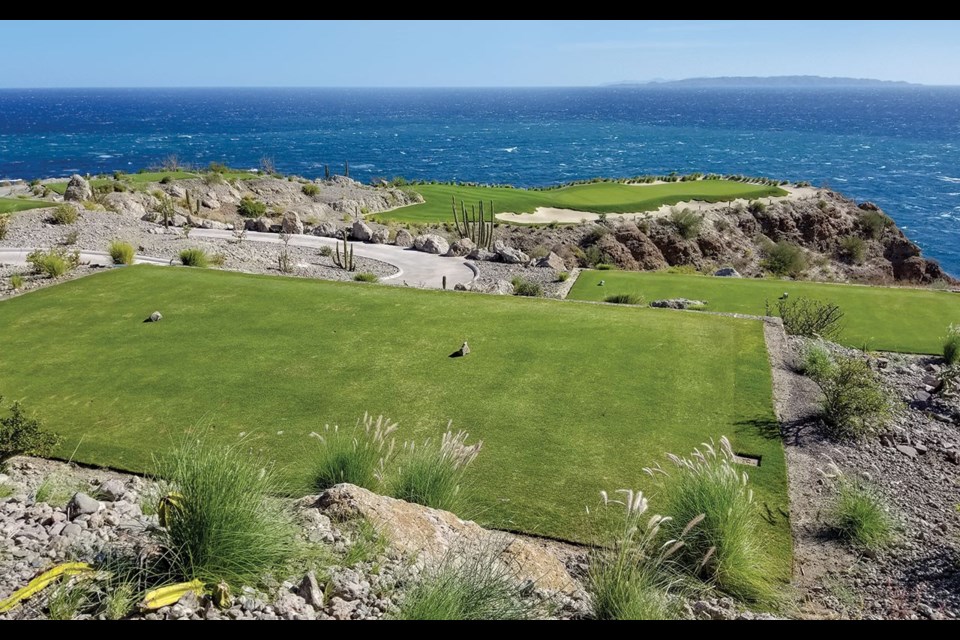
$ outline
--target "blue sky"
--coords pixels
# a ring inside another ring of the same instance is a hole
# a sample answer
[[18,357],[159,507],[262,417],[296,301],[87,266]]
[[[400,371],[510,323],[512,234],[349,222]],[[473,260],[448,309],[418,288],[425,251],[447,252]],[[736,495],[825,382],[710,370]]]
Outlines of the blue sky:
[[590,86],[609,82],[725,75],[835,75],[960,85],[960,24],[956,21],[270,21],[88,21],[5,21],[0,22],[0,87],[225,86]]

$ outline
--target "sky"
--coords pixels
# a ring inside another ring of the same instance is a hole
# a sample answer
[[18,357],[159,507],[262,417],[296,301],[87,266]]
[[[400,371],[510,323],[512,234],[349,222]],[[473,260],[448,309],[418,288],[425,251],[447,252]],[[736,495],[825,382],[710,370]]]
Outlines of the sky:
[[591,86],[613,82],[729,75],[815,75],[861,77],[932,84],[960,84],[960,21],[430,21],[85,21],[4,21],[0,22],[0,87],[350,86]]

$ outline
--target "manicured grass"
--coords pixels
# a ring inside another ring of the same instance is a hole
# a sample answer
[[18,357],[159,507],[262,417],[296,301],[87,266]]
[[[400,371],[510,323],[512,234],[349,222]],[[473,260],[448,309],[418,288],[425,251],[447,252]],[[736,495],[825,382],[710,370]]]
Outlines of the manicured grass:
[[654,210],[665,204],[675,204],[680,201],[695,200],[713,202],[744,198],[751,199],[770,196],[782,196],[788,193],[781,188],[723,180],[702,180],[648,185],[629,185],[618,183],[595,183],[541,191],[496,187],[482,187],[442,184],[417,185],[411,188],[424,196],[425,202],[376,215],[376,219],[413,223],[431,223],[441,221],[452,221],[451,197],[461,200],[468,206],[482,200],[486,202],[492,200],[496,212],[531,213],[538,207],[552,207],[597,213],[628,213]]
[[[162,172],[150,172],[126,174],[121,176],[121,181],[135,186],[158,182],[166,176],[173,180],[190,179],[196,179],[202,177],[201,173],[182,171],[164,171]],[[241,180],[247,180],[259,177],[255,174],[238,171],[231,171],[220,174],[226,180],[236,179]],[[67,186],[67,182],[58,182],[45,185],[56,193],[63,195]],[[95,178],[90,181],[92,187],[102,186],[114,182],[112,178]]]
[[[665,452],[685,454],[707,438],[730,435],[736,451],[763,456],[762,467],[750,470],[759,501],[774,517],[773,535],[784,576],[789,573],[790,541],[788,523],[778,514],[787,508],[784,458],[780,440],[768,434],[772,420],[771,379],[759,321],[555,301],[326,282],[169,267],[133,266],[101,273],[0,302],[4,366],[0,368],[0,391],[41,414],[49,428],[65,436],[58,455],[88,463],[135,470],[151,469],[154,455],[170,449],[188,429],[209,428],[212,437],[235,443],[242,432],[252,434],[295,487],[308,492],[319,443],[308,434],[322,431],[325,423],[351,426],[367,411],[399,421],[399,439],[440,438],[449,420],[485,443],[473,467],[475,510],[467,515],[500,527],[571,539],[587,539],[592,528],[584,509],[597,504],[600,489],[631,487],[656,492],[643,467],[665,461]],[[447,357],[467,338],[472,352],[465,358]],[[142,322],[155,309],[165,316],[159,324]]]
[[[643,295],[648,300],[683,297],[708,301],[705,310],[760,315],[765,314],[765,301],[769,300],[773,309],[778,298],[786,292],[793,299],[801,296],[831,301],[839,305],[845,314],[839,341],[849,347],[910,353],[940,354],[948,325],[960,322],[960,295],[942,291],[889,287],[876,287],[762,279],[739,279],[680,274],[639,272],[584,271],[568,296],[574,299],[601,301],[610,295],[623,294]],[[600,280],[605,280],[605,287],[597,286]]]
[[0,214],[4,214],[38,208],[49,207],[53,206],[53,203],[35,200],[12,198],[0,198]]

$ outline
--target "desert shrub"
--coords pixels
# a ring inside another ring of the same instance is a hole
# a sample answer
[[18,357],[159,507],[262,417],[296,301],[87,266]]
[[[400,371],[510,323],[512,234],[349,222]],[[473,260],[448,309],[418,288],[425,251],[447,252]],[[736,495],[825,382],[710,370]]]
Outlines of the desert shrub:
[[79,266],[79,252],[68,253],[62,249],[52,249],[48,251],[37,250],[27,255],[27,261],[33,268],[36,273],[44,275],[50,278],[60,277]]
[[943,356],[945,361],[948,365],[952,365],[960,363],[960,325],[955,325],[951,324],[948,328],[946,337],[943,346]]
[[644,304],[644,299],[642,296],[633,294],[614,294],[607,296],[604,300],[605,302],[615,304],[640,305]]
[[64,581],[52,589],[52,593],[48,596],[46,604],[48,619],[61,621],[74,619],[89,602],[89,591],[81,579],[73,578]]
[[299,551],[298,536],[291,515],[276,497],[283,490],[273,466],[255,453],[243,442],[233,445],[215,444],[202,439],[183,444],[158,461],[159,477],[169,483],[176,495],[165,515],[164,526],[154,530],[164,548],[172,579],[185,580],[199,579],[212,584],[225,581],[236,589],[246,585],[256,584],[267,575],[285,568]]
[[838,484],[837,492],[828,514],[828,521],[832,530],[840,537],[858,547],[872,551],[877,551],[889,546],[894,541],[895,535],[894,521],[885,502],[875,489],[861,482],[844,480]]
[[594,267],[595,269],[603,271],[610,270],[615,270],[616,266],[612,264],[600,262],[595,264]]
[[527,297],[539,297],[543,295],[543,291],[542,286],[538,283],[527,280],[520,277],[515,277],[511,280],[514,290],[513,295]]
[[419,577],[405,593],[395,617],[402,620],[521,620],[534,619],[544,614],[542,605],[524,596],[523,586],[516,574],[516,568],[505,565],[499,558],[499,551],[508,543],[504,541],[471,548],[454,548],[435,564],[425,568]]
[[866,255],[866,243],[862,238],[855,236],[846,236],[839,239],[837,249],[838,257],[842,260],[851,264],[859,265],[864,262]]
[[[794,299],[782,298],[777,302],[776,312],[782,320],[786,332],[792,335],[829,340],[836,338],[842,330],[843,311],[835,303],[808,298],[799,297]],[[769,308],[766,314],[770,315]]]
[[669,224],[685,239],[690,240],[695,238],[699,235],[703,220],[703,216],[687,208],[680,210],[673,208],[668,219]]
[[565,282],[569,279],[570,275],[570,273],[565,271],[562,271],[557,273],[556,280],[558,282]]
[[603,225],[594,225],[587,233],[584,237],[581,244],[584,246],[589,246],[593,245],[603,237],[610,233],[610,229]]
[[267,211],[267,207],[265,203],[248,196],[244,196],[241,200],[237,207],[237,213],[242,216],[248,218],[257,218],[265,215]]
[[866,362],[860,359],[847,357],[837,357],[825,376],[815,379],[824,394],[822,405],[823,419],[829,431],[835,436],[847,438],[860,436],[883,427],[890,413],[890,407],[887,393],[879,379]]
[[73,230],[65,234],[60,244],[67,246],[72,246],[78,243],[79,238],[79,234],[77,230]]
[[765,212],[768,206],[763,202],[759,200],[754,200],[749,202],[747,208],[750,213],[755,214],[761,214]]
[[202,179],[205,185],[210,186],[221,184],[223,184],[225,181],[223,177],[220,172],[216,171],[208,171],[210,172],[204,173]]
[[301,189],[302,193],[307,196],[312,197],[317,195],[320,193],[320,189],[318,185],[310,183],[312,184],[304,184]]
[[[641,492],[622,490],[623,500],[610,499],[603,491],[603,509],[596,514],[611,521],[610,525],[605,524],[601,544],[591,553],[587,584],[593,616],[601,620],[662,620],[680,617],[678,600],[671,597],[669,592],[674,583],[667,567],[668,558],[681,548],[682,542],[676,540],[664,546],[659,531],[664,521],[663,516],[653,515],[644,523],[648,503]],[[607,518],[614,505],[623,507],[624,515]]]
[[[731,595],[746,601],[771,602],[776,599],[775,586],[771,578],[768,551],[765,547],[761,514],[754,501],[747,474],[735,468],[735,456],[728,439],[722,436],[718,446],[706,443],[689,458],[670,457],[677,467],[668,473],[659,468],[648,471],[663,482],[663,508],[673,519],[661,524],[668,539],[683,539],[685,544],[674,556],[679,565],[691,574],[712,583]],[[685,532],[688,523],[699,520],[695,527]]]
[[61,203],[55,207],[50,216],[50,222],[54,224],[61,225],[74,224],[78,219],[78,213],[75,207],[66,203]]
[[4,214],[0,214],[0,240],[5,239],[8,233],[9,229],[9,223],[11,216]]
[[822,341],[808,343],[804,348],[801,357],[800,369],[801,373],[815,380],[823,379],[830,375],[834,363],[833,358],[829,350]]
[[109,251],[113,264],[118,265],[129,265],[133,264],[135,256],[135,251],[133,246],[126,242],[116,240],[111,242],[109,247]]
[[[10,406],[7,415],[0,416],[0,463],[16,455],[29,455],[44,456],[49,454],[60,442],[60,437],[46,431],[43,427],[42,421],[35,417],[28,416],[19,402],[15,402]],[[4,398],[0,396],[0,404]]]
[[9,277],[10,285],[14,290],[18,290],[22,288],[24,284],[24,279],[22,275],[18,274],[14,274]]
[[775,244],[768,246],[765,250],[766,255],[762,263],[763,268],[775,275],[794,277],[801,274],[807,267],[807,259],[802,248],[785,240],[781,240]]
[[226,254],[219,252],[209,256],[209,262],[210,266],[218,267],[222,267],[226,264],[227,258]]
[[398,469],[390,484],[390,495],[399,499],[438,509],[457,512],[463,503],[465,493],[464,488],[467,469],[476,458],[482,447],[482,440],[472,445],[465,445],[468,434],[462,430],[456,434],[448,430],[443,436],[440,443],[427,439],[420,445],[410,442],[406,443],[399,457]]
[[859,216],[859,223],[865,235],[875,240],[881,238],[886,229],[893,226],[894,222],[890,217],[879,211],[862,211]]
[[321,256],[326,257],[330,257],[333,253],[333,249],[329,246],[325,245],[320,247],[319,252]]
[[348,483],[369,489],[376,488],[383,477],[383,470],[393,455],[395,441],[391,436],[398,425],[380,415],[376,420],[366,413],[352,430],[326,426],[322,434],[312,434],[321,442],[314,466],[313,483],[317,490],[322,491],[341,483]]
[[191,267],[204,268],[209,267],[209,257],[205,250],[198,248],[190,248],[179,251],[179,258],[183,266]]
[[379,281],[379,277],[375,274],[367,272],[362,272],[356,274],[353,279],[356,281],[360,282],[375,283]]
[[160,184],[164,184],[165,185],[170,183],[174,180],[173,179],[170,175],[164,175],[159,181]]

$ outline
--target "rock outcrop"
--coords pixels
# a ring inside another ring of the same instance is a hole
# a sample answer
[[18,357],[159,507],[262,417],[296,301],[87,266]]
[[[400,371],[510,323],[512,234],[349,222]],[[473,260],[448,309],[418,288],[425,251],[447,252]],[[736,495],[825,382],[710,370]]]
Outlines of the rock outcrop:
[[64,200],[70,202],[81,202],[90,200],[93,194],[89,182],[81,176],[74,174],[70,179],[64,193]]

